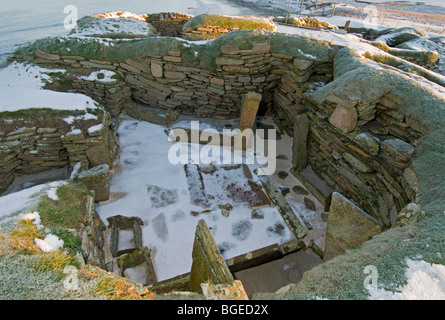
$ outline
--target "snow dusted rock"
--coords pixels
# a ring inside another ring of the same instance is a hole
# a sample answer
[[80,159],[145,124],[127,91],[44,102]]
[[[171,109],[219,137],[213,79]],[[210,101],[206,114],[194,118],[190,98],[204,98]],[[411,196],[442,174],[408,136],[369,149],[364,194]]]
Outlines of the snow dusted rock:
[[230,213],[230,212],[233,208],[234,207],[230,204],[227,204],[223,205],[219,205],[219,207],[221,210],[222,215],[226,217],[228,217]]
[[255,209],[253,210],[252,211],[251,218],[254,219],[264,219],[264,212],[260,209]]
[[199,166],[192,164],[185,164],[184,169],[187,179],[191,200],[194,204],[199,205],[203,207],[209,207],[209,202],[206,196],[205,189],[201,172]]
[[95,201],[104,201],[109,199],[109,175],[110,167],[106,164],[104,164],[82,172],[77,176],[76,181],[80,181],[86,184],[87,187],[95,192]]
[[143,21],[139,21],[134,19],[128,18],[113,17],[111,18],[102,18],[91,16],[82,17],[78,22],[78,28],[74,29],[70,34],[71,37],[91,37],[116,38],[142,38],[154,35],[153,28],[151,25]]

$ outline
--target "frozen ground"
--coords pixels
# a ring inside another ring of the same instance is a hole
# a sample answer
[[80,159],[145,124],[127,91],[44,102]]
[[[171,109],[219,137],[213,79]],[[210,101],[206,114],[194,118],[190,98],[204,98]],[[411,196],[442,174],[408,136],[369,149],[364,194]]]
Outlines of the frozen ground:
[[[97,210],[103,221],[114,215],[137,216],[145,222],[143,229],[143,245],[152,249],[157,276],[159,281],[189,272],[192,263],[191,254],[196,225],[199,219],[204,219],[209,227],[225,259],[276,243],[280,244],[292,239],[293,235],[287,227],[277,209],[268,206],[258,209],[262,219],[252,219],[252,208],[248,207],[253,194],[241,167],[227,166],[225,170],[220,165],[215,165],[216,171],[204,173],[206,166],[201,164],[201,183],[194,164],[189,166],[189,174],[193,178],[188,180],[183,164],[172,165],[168,159],[168,153],[174,142],[168,140],[164,127],[149,123],[132,120],[126,120],[121,123],[118,133],[122,151],[118,171],[111,180],[111,192],[119,195],[118,199],[98,206]],[[227,217],[223,214],[219,205],[233,205]],[[296,207],[300,215],[314,215],[303,207]],[[192,153],[202,149],[203,145],[190,145],[189,152]],[[204,201],[194,201],[196,192],[204,192]],[[249,165],[251,172],[257,165]]]
[[407,263],[408,268],[405,271],[405,276],[407,279],[407,284],[399,288],[396,292],[388,291],[382,288],[369,288],[370,300],[445,300],[445,265],[432,264],[422,261],[415,261],[408,258]]
[[85,95],[79,94],[59,92],[48,90],[42,88],[51,78],[47,73],[64,73],[66,70],[48,69],[44,68],[28,63],[23,63],[15,62],[0,70],[0,112],[13,112],[21,109],[48,108],[60,110],[86,110],[89,108],[95,108],[94,100]]
[[20,214],[27,213],[35,210],[40,199],[41,195],[45,194],[50,197],[55,194],[55,188],[59,187],[65,183],[64,181],[55,181],[49,183],[41,184],[28,188],[18,192],[13,193],[0,197],[0,225],[5,222],[15,217]]
[[[323,20],[340,26],[344,26],[345,22],[351,20],[354,27],[364,27],[368,28],[383,27],[401,28],[402,27],[415,27],[428,33],[439,34],[445,34],[445,3],[441,0],[411,1],[371,0],[372,4],[364,2],[357,2],[353,0],[337,0],[321,2],[316,6],[316,0],[277,0],[230,0],[234,3],[239,3],[254,7],[270,9],[274,15],[287,15],[296,17],[301,16],[315,16]],[[331,5],[324,5],[327,3],[331,3]]]

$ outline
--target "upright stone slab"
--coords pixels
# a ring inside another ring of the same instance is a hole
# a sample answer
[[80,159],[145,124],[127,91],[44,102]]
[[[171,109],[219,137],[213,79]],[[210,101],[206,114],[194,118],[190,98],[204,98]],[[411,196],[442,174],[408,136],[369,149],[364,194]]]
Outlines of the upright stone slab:
[[110,156],[110,151],[108,147],[104,144],[99,145],[88,148],[85,152],[86,155],[92,167],[94,167],[98,166],[102,164],[107,164],[108,166],[112,166],[112,160]]
[[[150,250],[146,247],[142,247],[131,252],[122,254],[117,258],[117,262],[121,273],[123,275],[131,280],[138,282],[144,285],[148,285],[153,284],[157,282],[157,278],[154,267],[154,264]],[[127,268],[128,269],[132,269],[135,268],[139,268],[139,273],[143,273],[141,275],[137,275],[137,279],[133,279],[131,276],[136,277],[132,274],[135,272],[128,272]]]
[[75,178],[75,181],[81,181],[86,185],[89,190],[93,190],[95,193],[95,201],[104,201],[109,199],[109,178],[110,168],[108,164],[103,164],[82,172]]
[[262,98],[261,94],[253,92],[249,92],[244,95],[241,108],[240,123],[239,127],[241,131],[248,129],[253,129],[255,122],[258,109]]
[[295,116],[294,125],[293,150],[292,148],[292,161],[294,170],[300,170],[306,167],[307,163],[307,149],[306,144],[308,132],[309,124],[309,120],[306,114],[303,114]]
[[362,210],[342,195],[334,191],[332,195],[330,210],[327,224],[325,250],[323,260],[326,261],[344,253],[346,250],[358,248],[373,236],[382,232],[382,224]]
[[200,219],[196,228],[195,237],[193,247],[192,256],[193,260],[191,269],[188,289],[189,291],[202,293],[201,283],[208,282],[215,285],[222,284],[231,284],[234,280],[232,275],[216,244],[205,221]]
[[268,196],[271,200],[274,205],[277,206],[286,224],[297,239],[301,239],[306,236],[307,233],[296,216],[293,210],[281,192],[279,192],[270,179],[267,175],[259,176],[262,182],[262,184]]

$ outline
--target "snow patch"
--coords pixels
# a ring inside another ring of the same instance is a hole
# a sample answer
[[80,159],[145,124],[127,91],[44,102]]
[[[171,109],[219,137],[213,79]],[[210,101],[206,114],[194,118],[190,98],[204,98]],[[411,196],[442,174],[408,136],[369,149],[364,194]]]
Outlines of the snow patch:
[[41,229],[42,228],[40,216],[38,212],[31,212],[33,213],[28,213],[21,217],[21,220],[29,221],[33,221],[33,224],[39,229]]
[[105,36],[109,37],[118,34],[127,35],[127,38],[136,37],[146,37],[153,34],[152,26],[146,22],[132,19],[130,18],[118,18],[110,17],[104,18],[90,17],[86,17],[79,20],[78,24],[78,28],[73,30],[69,36],[72,37],[92,37],[96,36],[100,37]]
[[41,195],[46,193],[49,189],[61,186],[67,183],[66,181],[56,181],[50,183],[42,184],[38,185],[13,193],[0,197],[0,221],[6,221],[13,217],[25,212],[33,212],[36,208]]
[[2,97],[0,103],[0,112],[13,112],[24,109],[47,108],[59,110],[78,110],[85,111],[89,108],[95,108],[95,101],[83,94],[58,92],[50,90],[43,89],[44,84],[52,80],[48,73],[64,73],[66,70],[42,68],[36,65],[19,62],[15,62],[0,70],[0,96]]
[[96,81],[106,83],[110,82],[114,82],[117,80],[114,78],[117,74],[113,71],[104,69],[103,70],[95,71],[90,74],[87,76],[80,76],[79,78],[84,80],[91,81]]
[[73,125],[74,120],[79,120],[83,121],[92,120],[96,120],[97,118],[97,116],[90,113],[86,113],[86,114],[79,116],[70,116],[63,119],[63,121],[71,125],[72,123]]
[[44,252],[52,252],[58,250],[58,249],[63,247],[64,243],[64,241],[60,239],[56,236],[52,234],[48,234],[43,240],[39,239],[34,239],[35,242],[37,247],[39,248]]
[[96,125],[95,125],[89,128],[88,129],[88,133],[91,134],[98,132],[100,132],[102,130],[103,126],[101,123]]
[[370,300],[445,300],[445,265],[431,264],[424,261],[415,261],[408,258],[407,263],[408,267],[405,273],[407,280],[407,284],[404,286],[397,289],[397,292],[388,291],[382,288],[373,288],[369,289],[370,296]]
[[53,188],[49,189],[46,193],[48,198],[54,201],[59,201],[59,199],[57,195],[57,188]]

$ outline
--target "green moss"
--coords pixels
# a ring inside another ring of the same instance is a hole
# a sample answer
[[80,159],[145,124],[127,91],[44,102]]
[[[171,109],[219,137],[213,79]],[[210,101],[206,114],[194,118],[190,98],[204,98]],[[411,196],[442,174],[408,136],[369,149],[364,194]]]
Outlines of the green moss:
[[43,80],[46,82],[43,88],[46,89],[58,91],[66,92],[71,89],[74,81],[74,78],[71,76],[67,76],[67,74],[63,72],[49,72],[51,73],[46,73],[53,78],[49,81],[47,81]]
[[330,61],[332,48],[330,42],[306,38],[302,36],[277,33],[269,31],[251,30],[237,30],[221,36],[210,42],[202,44],[197,44],[170,37],[156,37],[127,40],[118,39],[114,40],[83,38],[60,37],[56,38],[52,37],[39,40],[33,43],[18,49],[17,54],[31,55],[35,53],[35,49],[39,48],[44,51],[51,54],[80,56],[89,59],[120,62],[132,57],[151,55],[167,55],[170,49],[179,49],[187,63],[198,64],[203,67],[216,69],[215,58],[220,56],[221,45],[237,45],[242,49],[251,49],[255,43],[269,43],[273,53],[289,55],[324,62]]
[[250,16],[233,16],[213,14],[203,14],[195,16],[191,19],[184,25],[183,30],[193,30],[199,27],[212,26],[217,26],[223,28],[231,29],[235,27],[240,29],[259,30],[267,30],[271,31],[275,30],[275,26],[269,19],[260,17]]
[[376,55],[366,52],[365,57],[376,62],[397,68],[408,73],[420,75],[426,79],[445,87],[445,77],[439,74],[417,65],[413,63],[408,62],[400,58],[387,54]]
[[35,118],[33,119],[44,117],[57,117],[78,116],[84,114],[85,112],[81,110],[58,110],[46,108],[36,108],[34,109],[22,109],[12,112],[0,112],[0,119],[7,119],[30,118]]
[[58,201],[55,201],[43,195],[38,205],[37,211],[39,212],[41,218],[42,224],[48,227],[58,227],[68,229],[75,229],[86,214],[85,199],[87,195],[90,195],[90,191],[81,183],[76,183],[70,182],[67,184],[59,187],[57,190]]
[[57,236],[60,239],[64,241],[64,248],[66,248],[70,249],[75,252],[80,252],[81,250],[81,240],[70,231],[59,227],[54,227],[50,229],[50,233]]
[[102,43],[108,42],[99,39],[87,38],[63,37],[48,37],[35,41],[35,42],[24,46],[16,50],[15,54],[34,55],[37,47],[48,53],[63,55],[77,55],[85,58],[94,59],[99,59],[104,46]]

